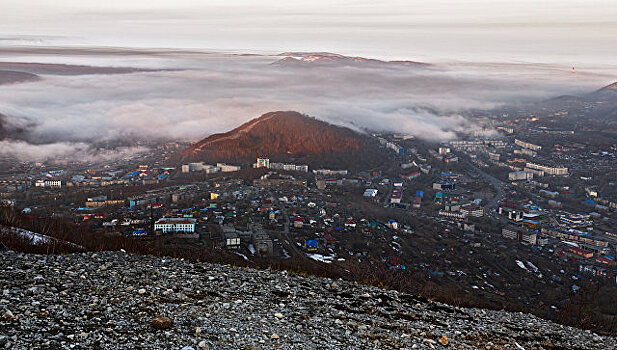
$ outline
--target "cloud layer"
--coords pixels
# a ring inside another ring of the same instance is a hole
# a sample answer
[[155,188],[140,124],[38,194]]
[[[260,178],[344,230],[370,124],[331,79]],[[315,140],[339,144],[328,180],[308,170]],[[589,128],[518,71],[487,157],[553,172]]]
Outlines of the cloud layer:
[[[213,133],[227,131],[250,119],[270,111],[281,110],[296,110],[339,124],[371,129],[413,134],[426,139],[439,140],[454,138],[457,133],[477,126],[460,115],[468,110],[491,108],[507,103],[515,103],[548,98],[558,95],[586,92],[610,82],[611,77],[591,74],[573,74],[563,67],[550,66],[450,64],[431,68],[321,67],[304,68],[282,67],[269,64],[278,58],[272,57],[167,52],[154,54],[142,53],[138,55],[67,55],[61,58],[67,63],[86,64],[90,62],[153,68],[172,68],[181,70],[111,75],[85,75],[77,76],[45,75],[37,82],[0,86],[0,113],[7,115],[10,123],[27,129],[19,143],[5,141],[0,146],[0,155],[14,155],[24,159],[68,153],[94,143],[119,141],[124,145],[134,144],[140,140],[198,140]],[[24,147],[24,143],[40,145],[34,148]],[[41,62],[50,58],[36,57]]]

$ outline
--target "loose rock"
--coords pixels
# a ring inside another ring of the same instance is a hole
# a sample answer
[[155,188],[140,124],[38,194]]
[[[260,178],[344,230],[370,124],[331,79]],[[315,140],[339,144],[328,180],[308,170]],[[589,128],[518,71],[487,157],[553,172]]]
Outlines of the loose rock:
[[156,316],[158,317],[153,318],[151,322],[152,327],[156,329],[167,329],[171,327],[173,323],[174,322],[170,319],[164,316]]

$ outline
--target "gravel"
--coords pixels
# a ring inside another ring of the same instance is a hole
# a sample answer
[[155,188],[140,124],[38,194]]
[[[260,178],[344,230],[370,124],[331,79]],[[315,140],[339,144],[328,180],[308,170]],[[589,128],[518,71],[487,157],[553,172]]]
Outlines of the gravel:
[[410,295],[338,280],[298,276],[284,272],[275,272],[113,252],[60,255],[32,255],[0,250],[0,349],[68,348],[73,349],[281,349],[609,349],[617,348],[617,339],[545,321],[529,314],[460,308],[423,300]]

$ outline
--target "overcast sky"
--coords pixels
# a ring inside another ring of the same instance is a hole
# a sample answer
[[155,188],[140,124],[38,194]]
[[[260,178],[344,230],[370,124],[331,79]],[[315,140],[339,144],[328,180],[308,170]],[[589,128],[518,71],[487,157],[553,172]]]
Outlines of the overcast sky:
[[383,58],[412,59],[428,61],[458,60],[524,62],[548,62],[569,65],[611,64],[617,56],[617,1],[613,0],[486,0],[435,0],[427,1],[405,0],[375,1],[355,0],[343,1],[321,0],[224,0],[104,0],[1,0],[0,38],[4,44],[66,45],[189,48],[248,51],[321,50]]

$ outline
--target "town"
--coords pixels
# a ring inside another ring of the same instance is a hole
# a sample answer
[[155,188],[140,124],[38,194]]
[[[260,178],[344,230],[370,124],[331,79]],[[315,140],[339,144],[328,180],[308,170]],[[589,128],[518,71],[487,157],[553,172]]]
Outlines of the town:
[[[505,120],[496,128],[500,134],[493,137],[478,136],[432,145],[407,135],[383,134],[372,135],[388,154],[387,166],[356,172],[345,169],[313,169],[305,164],[275,163],[264,154],[251,165],[190,163],[179,166],[166,166],[166,160],[179,145],[167,144],[157,147],[156,151],[108,164],[57,164],[51,163],[19,164],[19,170],[1,175],[2,204],[15,208],[31,219],[50,217],[63,219],[101,235],[131,237],[138,241],[195,249],[227,250],[247,261],[256,257],[275,259],[309,259],[326,264],[354,261],[378,261],[393,270],[421,271],[427,280],[458,284],[479,295],[510,298],[547,312],[557,312],[560,307],[555,289],[564,293],[575,292],[590,280],[616,285],[617,207],[615,182],[617,147],[595,148],[589,145],[558,141],[573,134],[564,133],[552,138],[539,137],[534,128],[515,128]],[[540,291],[531,285],[551,286]]]

